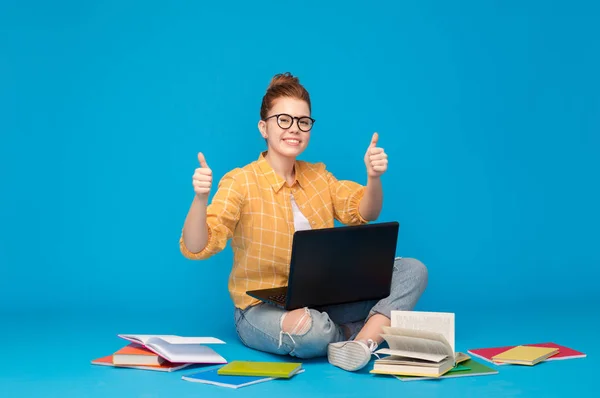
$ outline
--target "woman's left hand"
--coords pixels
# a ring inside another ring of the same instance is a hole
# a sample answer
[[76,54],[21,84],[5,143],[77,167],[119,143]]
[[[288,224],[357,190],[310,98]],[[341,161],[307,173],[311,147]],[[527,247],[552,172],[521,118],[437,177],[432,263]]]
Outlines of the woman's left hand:
[[368,177],[373,178],[377,178],[381,176],[387,169],[388,163],[388,157],[383,148],[377,147],[378,137],[378,133],[375,132],[372,137],[372,139],[364,158],[365,164],[367,168],[367,173]]

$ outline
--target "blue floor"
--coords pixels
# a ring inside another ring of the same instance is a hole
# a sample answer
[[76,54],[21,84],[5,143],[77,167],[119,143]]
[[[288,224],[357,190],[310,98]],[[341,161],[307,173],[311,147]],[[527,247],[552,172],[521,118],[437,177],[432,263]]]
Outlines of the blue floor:
[[189,368],[170,373],[110,368],[90,365],[90,360],[111,353],[124,344],[116,333],[144,333],[215,336],[226,341],[228,345],[215,347],[229,360],[279,360],[283,358],[247,349],[238,342],[230,317],[224,315],[217,320],[203,322],[195,313],[168,317],[155,315],[117,316],[41,314],[4,315],[0,334],[3,355],[0,377],[0,395],[7,397],[200,397],[240,396],[249,397],[283,396],[287,398],[311,396],[346,397],[383,396],[456,397],[542,397],[597,396],[599,366],[597,360],[600,351],[597,338],[600,317],[596,308],[564,309],[523,312],[500,310],[456,312],[456,347],[460,352],[472,348],[552,341],[585,352],[588,358],[542,363],[533,367],[515,366],[496,366],[500,373],[496,375],[432,381],[403,382],[391,377],[370,375],[367,368],[354,374],[330,366],[325,359],[304,361],[305,372],[288,381],[280,380],[249,386],[237,390],[182,381],[181,376],[195,371]]

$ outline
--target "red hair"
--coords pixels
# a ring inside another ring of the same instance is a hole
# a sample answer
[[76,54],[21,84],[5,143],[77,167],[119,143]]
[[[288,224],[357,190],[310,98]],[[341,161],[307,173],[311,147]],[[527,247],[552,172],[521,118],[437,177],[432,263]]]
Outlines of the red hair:
[[273,106],[276,99],[283,97],[288,97],[303,100],[307,103],[310,111],[311,107],[310,97],[308,92],[300,83],[299,79],[288,72],[280,74],[276,74],[272,79],[263,98],[260,113],[261,120],[264,120]]

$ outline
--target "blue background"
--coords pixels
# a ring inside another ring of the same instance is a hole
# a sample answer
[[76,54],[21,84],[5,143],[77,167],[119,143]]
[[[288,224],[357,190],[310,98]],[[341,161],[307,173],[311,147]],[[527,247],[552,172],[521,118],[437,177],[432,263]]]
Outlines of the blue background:
[[[600,7],[593,1],[193,2],[121,1],[74,2],[4,1],[0,5],[0,310],[5,338],[14,340],[13,353],[21,357],[21,344],[39,341],[32,349],[48,360],[72,347],[71,366],[46,375],[57,396],[101,394],[93,388],[72,391],[51,383],[73,374],[86,374],[92,386],[98,386],[94,378],[107,369],[89,366],[89,360],[113,352],[121,344],[115,333],[221,334],[233,351],[261,357],[238,346],[226,287],[232,256],[229,248],[207,262],[192,262],[181,257],[177,241],[193,194],[191,183],[197,152],[203,152],[216,177],[256,159],[265,145],[256,128],[262,96],[273,74],[291,70],[310,91],[316,121],[309,148],[301,158],[311,161],[323,161],[337,177],[365,183],[364,152],[374,131],[391,159],[388,172],[383,176],[386,203],[379,221],[398,220],[401,226],[397,255],[417,257],[429,267],[430,283],[417,309],[457,312],[457,346],[530,343],[544,337],[588,352],[595,350],[585,331],[599,322]],[[24,395],[22,372],[31,372],[29,360],[12,367],[0,380]],[[167,396],[153,377],[171,376],[169,387],[196,393],[209,386],[173,381],[181,375],[142,374]],[[266,392],[274,383],[248,387],[245,391]],[[394,391],[407,383],[377,380]],[[135,388],[150,382],[127,385],[127,395],[143,394]],[[521,318],[530,329],[507,324]],[[332,371],[336,378],[364,377]]]

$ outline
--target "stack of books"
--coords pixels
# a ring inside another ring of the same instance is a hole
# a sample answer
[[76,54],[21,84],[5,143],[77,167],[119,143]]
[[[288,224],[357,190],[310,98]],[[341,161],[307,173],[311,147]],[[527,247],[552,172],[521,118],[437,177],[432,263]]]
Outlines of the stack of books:
[[392,327],[384,327],[382,336],[388,344],[389,348],[383,348],[376,351],[377,355],[383,354],[387,356],[375,360],[371,373],[406,377],[412,380],[419,378],[439,378],[454,371],[453,377],[460,375],[475,375],[474,372],[469,372],[473,366],[477,367],[477,374],[494,374],[494,369],[485,369],[484,365],[476,363],[468,355],[455,351],[454,344],[454,313],[417,312],[413,311],[392,311]]
[[95,365],[169,372],[183,368],[193,364],[226,364],[227,360],[205,344],[225,344],[221,340],[210,337],[184,337],[172,335],[117,335],[130,343],[120,348],[111,354],[91,361]]
[[508,346],[472,349],[468,350],[468,353],[483,360],[497,365],[516,364],[533,366],[543,361],[566,360],[566,359],[585,358],[586,354],[568,347],[551,342],[546,343],[528,344],[513,346]]
[[382,336],[390,348],[382,348],[374,353],[386,355],[375,360],[371,373],[394,376],[403,381],[489,375],[498,374],[497,370],[487,366],[471,358],[473,356],[496,365],[512,364],[532,366],[544,361],[587,357],[584,353],[555,343],[545,343],[475,349],[467,350],[468,355],[454,350],[454,314],[437,312],[391,311],[391,327],[384,327]]

